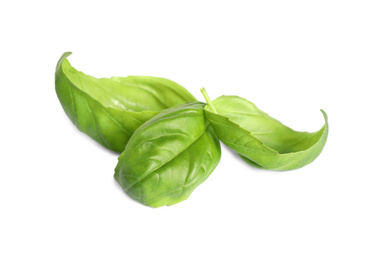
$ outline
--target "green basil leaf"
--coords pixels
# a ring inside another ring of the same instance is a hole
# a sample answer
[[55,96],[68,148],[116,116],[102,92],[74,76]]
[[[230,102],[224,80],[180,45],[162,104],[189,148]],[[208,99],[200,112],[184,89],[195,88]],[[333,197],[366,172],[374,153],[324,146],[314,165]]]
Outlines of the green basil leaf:
[[58,63],[56,69],[55,77],[56,93],[66,114],[77,127],[81,131],[85,133],[99,143],[107,148],[117,152],[122,152],[129,139],[135,130],[142,124],[163,110],[175,106],[196,100],[186,89],[174,82],[163,78],[140,76],[102,78],[98,79],[78,71],[71,66],[67,58],[72,53],[68,52],[63,54]]
[[301,168],[316,159],[321,152],[326,142],[328,133],[328,119],[326,113],[322,110],[325,121],[324,125],[319,131],[311,133],[295,131],[288,127],[259,109],[251,102],[243,98],[236,96],[222,96],[213,101],[210,100],[204,89],[201,90],[206,99],[208,104],[205,108],[206,115],[216,134],[222,142],[235,151],[248,163],[253,166],[260,168],[274,170],[289,170]]
[[166,205],[172,205],[187,199],[196,187],[205,181],[218,164],[221,154],[220,144],[204,114],[204,103],[194,102],[165,110],[149,120],[137,129],[129,141],[124,151],[119,158],[114,177],[128,195],[132,198],[147,206],[158,207]]

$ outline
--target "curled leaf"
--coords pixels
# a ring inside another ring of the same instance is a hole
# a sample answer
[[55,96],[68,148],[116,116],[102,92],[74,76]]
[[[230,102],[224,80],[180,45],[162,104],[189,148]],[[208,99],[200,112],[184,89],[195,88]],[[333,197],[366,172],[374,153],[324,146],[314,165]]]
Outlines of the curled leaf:
[[66,52],[62,56],[58,62],[56,69],[55,78],[56,93],[66,114],[77,127],[80,130],[108,149],[118,152],[122,152],[129,139],[138,127],[164,109],[196,100],[186,89],[174,82],[163,78],[140,76],[117,77],[107,78],[95,78],[78,71],[71,66],[67,58],[72,53]]
[[321,152],[326,142],[328,134],[328,119],[326,114],[322,109],[321,111],[325,119],[325,123],[321,129],[312,133],[295,131],[288,127],[259,109],[251,102],[243,98],[236,96],[222,96],[213,101],[210,100],[204,89],[201,90],[206,99],[208,104],[205,108],[206,115],[216,134],[222,142],[235,151],[249,164],[256,167],[266,169],[283,171],[301,168],[316,159]]
[[128,195],[134,199],[145,205],[156,207],[178,203],[188,198],[194,189],[208,178],[219,162],[221,154],[220,144],[204,114],[204,104],[199,102],[194,102],[165,110],[149,120],[137,129],[129,141],[124,151],[119,158],[114,177]]

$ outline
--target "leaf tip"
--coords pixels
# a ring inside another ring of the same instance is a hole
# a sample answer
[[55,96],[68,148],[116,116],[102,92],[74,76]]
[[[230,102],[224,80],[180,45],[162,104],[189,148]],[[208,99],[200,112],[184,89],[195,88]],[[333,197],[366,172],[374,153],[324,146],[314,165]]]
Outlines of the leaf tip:
[[71,52],[64,52],[61,57],[60,60],[63,59],[64,59],[71,55],[73,53]]
[[57,73],[63,62],[66,58],[72,54],[72,52],[64,52],[60,58],[56,66],[56,73]]
[[322,112],[322,113],[326,121],[328,121],[328,116],[326,112],[322,109],[319,110]]

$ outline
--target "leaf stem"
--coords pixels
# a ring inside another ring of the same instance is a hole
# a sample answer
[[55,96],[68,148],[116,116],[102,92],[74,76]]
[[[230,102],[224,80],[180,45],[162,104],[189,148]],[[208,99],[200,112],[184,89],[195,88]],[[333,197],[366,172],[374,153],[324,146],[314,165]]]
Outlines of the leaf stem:
[[201,90],[200,90],[204,97],[208,105],[212,110],[213,112],[217,114],[217,112],[213,105],[213,104],[208,95],[205,89],[206,88],[201,88]]

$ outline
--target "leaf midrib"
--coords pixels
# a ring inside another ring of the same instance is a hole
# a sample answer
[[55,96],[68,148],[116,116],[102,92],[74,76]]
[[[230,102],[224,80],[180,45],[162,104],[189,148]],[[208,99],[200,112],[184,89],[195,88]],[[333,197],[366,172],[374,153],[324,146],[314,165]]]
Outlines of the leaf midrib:
[[125,189],[123,190],[126,191],[127,191],[137,184],[144,180],[145,179],[150,178],[152,174],[153,174],[159,169],[163,167],[175,159],[181,154],[184,152],[200,139],[206,132],[209,125],[207,123],[204,129],[200,135],[184,149],[181,151],[175,156],[166,162],[162,165],[157,167],[151,171],[131,185]]

